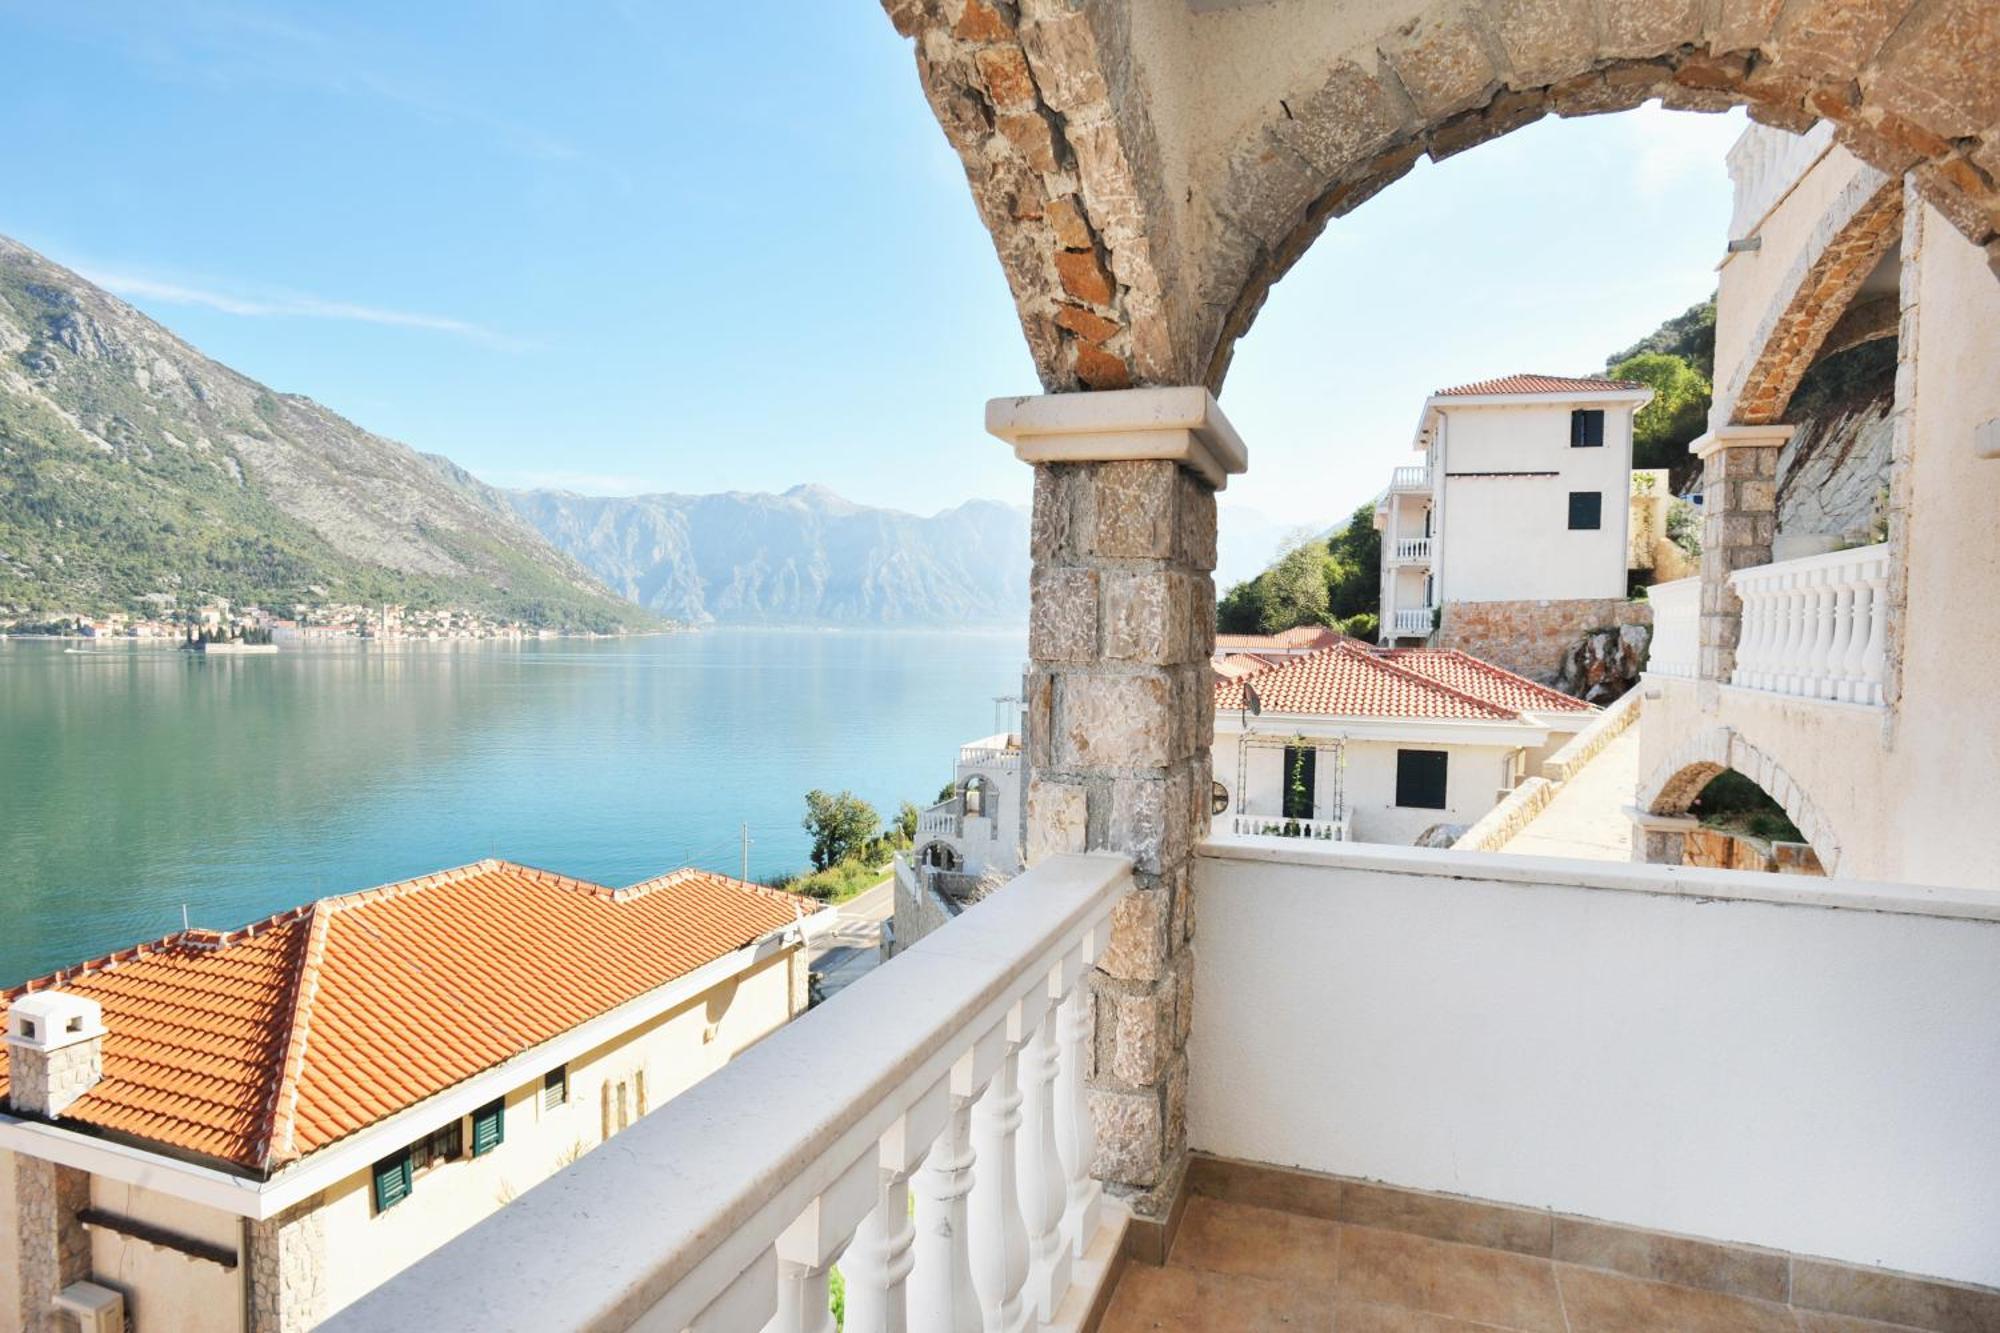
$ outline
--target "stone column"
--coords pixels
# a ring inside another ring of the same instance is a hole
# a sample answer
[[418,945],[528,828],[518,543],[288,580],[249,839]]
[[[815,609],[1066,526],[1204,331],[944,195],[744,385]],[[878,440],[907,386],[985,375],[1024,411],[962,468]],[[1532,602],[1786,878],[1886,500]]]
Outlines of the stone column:
[[272,1217],[250,1223],[246,1279],[249,1285],[250,1333],[306,1333],[326,1317],[325,1231],[321,1196],[316,1195]]
[[23,1333],[52,1333],[61,1326],[52,1306],[63,1287],[91,1276],[91,1257],[88,1233],[77,1217],[90,1203],[88,1173],[19,1152],[14,1153],[15,1231],[18,1248],[18,1321]]
[[1242,444],[1205,388],[1143,389],[997,400],[988,405],[988,428],[1035,466],[1027,732],[1029,861],[1064,850],[1114,850],[1133,857],[1135,889],[1114,911],[1110,944],[1091,979],[1093,1019],[1088,1098],[1098,1141],[1093,1173],[1143,1219],[1164,1223],[1179,1193],[1186,1165],[1186,1046],[1192,1002],[1191,856],[1210,819],[1216,491],[1248,463]]
[[1628,807],[1627,813],[1634,826],[1632,858],[1635,862],[1678,866],[1683,863],[1686,832],[1700,827],[1699,821],[1686,815],[1659,815]]
[[1703,462],[1704,521],[1701,578],[1699,678],[1713,684],[1727,683],[1734,668],[1741,618],[1741,603],[1728,582],[1731,572],[1771,562],[1776,520],[1776,467],[1779,452],[1796,428],[1789,425],[1731,426],[1718,427],[1689,446]]

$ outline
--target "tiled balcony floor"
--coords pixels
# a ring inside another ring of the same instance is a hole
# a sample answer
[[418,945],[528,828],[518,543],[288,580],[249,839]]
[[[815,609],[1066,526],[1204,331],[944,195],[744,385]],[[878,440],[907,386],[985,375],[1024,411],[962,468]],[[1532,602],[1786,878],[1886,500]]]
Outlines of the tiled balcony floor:
[[1100,1328],[1101,1333],[1177,1330],[1193,1333],[1277,1329],[1332,1333],[1480,1333],[1487,1330],[1554,1333],[1903,1333],[1907,1326],[1851,1319],[1523,1255],[1197,1196],[1191,1199],[1166,1266],[1128,1263]]

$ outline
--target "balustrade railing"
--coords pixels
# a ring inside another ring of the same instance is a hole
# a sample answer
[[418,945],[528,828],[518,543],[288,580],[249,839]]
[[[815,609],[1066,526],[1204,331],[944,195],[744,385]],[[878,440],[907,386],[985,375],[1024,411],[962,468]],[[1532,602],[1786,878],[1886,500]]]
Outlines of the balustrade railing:
[[1431,557],[1431,538],[1426,537],[1418,538],[1397,538],[1392,545],[1392,560],[1400,562],[1417,562],[1428,561]]
[[936,804],[919,813],[918,831],[919,837],[956,837],[960,835],[961,823],[958,800],[954,797]]
[[1351,812],[1336,819],[1326,820],[1235,813],[1230,816],[1230,829],[1234,834],[1245,835],[1292,837],[1326,841],[1351,841]]
[[982,904],[766,1039],[632,1127],[332,1318],[328,1331],[491,1328],[827,1331],[830,1273],[842,1272],[848,1332],[1015,1330],[1052,1321],[1074,1286],[1086,1297],[1107,1279],[1115,1213],[1089,1173],[1095,1146],[1083,1075],[1090,1058],[1087,971],[1108,943],[1110,911],[1132,882],[1126,858],[1100,854],[1049,857]]
[[965,746],[960,749],[958,762],[962,765],[973,765],[998,768],[1008,771],[1018,769],[1021,752],[1017,749],[987,746]]
[[1691,679],[1699,673],[1699,621],[1701,582],[1697,576],[1653,585],[1647,589],[1647,597],[1652,609],[1652,625],[1646,673]]
[[1833,141],[1833,125],[1823,120],[1804,136],[1753,122],[1725,157],[1734,188],[1730,237],[1737,240],[1751,235],[1774,206],[1805,173]]
[[1409,465],[1395,467],[1392,472],[1392,490],[1431,490],[1430,474],[1428,467],[1424,465]]
[[1731,575],[1731,584],[1743,606],[1732,684],[1782,694],[1871,705],[1883,704],[1886,589],[1889,572],[1888,547],[1880,544],[1738,570]]
[[1395,610],[1392,616],[1392,630],[1397,636],[1426,635],[1431,634],[1436,617],[1434,606]]

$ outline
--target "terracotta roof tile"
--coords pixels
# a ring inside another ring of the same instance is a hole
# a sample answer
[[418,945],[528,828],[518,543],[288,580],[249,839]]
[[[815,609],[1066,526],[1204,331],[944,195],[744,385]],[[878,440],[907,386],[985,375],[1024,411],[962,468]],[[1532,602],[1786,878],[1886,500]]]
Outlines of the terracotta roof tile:
[[[34,980],[0,995],[0,1014],[22,992],[59,988],[100,1002],[106,1025],[103,1079],[63,1116],[102,1130],[254,1168],[269,1168],[324,1147],[791,923],[809,904],[796,896],[689,868],[618,890],[492,859],[461,868],[313,903],[234,932],[190,931]],[[0,1097],[6,1092],[6,1059],[0,1051]]]
[[1436,390],[1434,396],[1463,396],[1522,395],[1633,390],[1648,387],[1639,382],[1596,378],[1555,376],[1532,373],[1518,373],[1492,379]]
[[1596,711],[1594,706],[1458,650],[1416,649],[1377,649],[1377,655],[1397,665],[1460,691],[1515,710],[1526,712],[1565,712],[1584,713]]
[[1217,679],[1214,694],[1217,708],[1234,709],[1247,706],[1247,691],[1254,691],[1264,711],[1300,715],[1441,720],[1510,721],[1518,719],[1518,709],[1491,702],[1385,660],[1379,653],[1348,640],[1309,655],[1289,658],[1265,669],[1236,679]]

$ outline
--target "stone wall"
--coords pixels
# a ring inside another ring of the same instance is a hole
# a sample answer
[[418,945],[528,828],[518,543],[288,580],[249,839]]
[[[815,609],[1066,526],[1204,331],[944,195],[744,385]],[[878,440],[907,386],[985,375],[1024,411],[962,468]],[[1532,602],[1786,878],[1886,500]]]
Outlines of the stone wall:
[[1533,680],[1549,684],[1556,678],[1565,650],[1588,631],[1608,627],[1652,624],[1649,604],[1618,599],[1573,599],[1477,602],[1445,602],[1435,640],[1439,647],[1460,650]]
[[89,1204],[89,1173],[19,1153],[14,1155],[15,1240],[18,1246],[18,1321],[23,1333],[55,1333],[61,1326],[51,1308],[55,1296],[64,1286],[91,1276],[89,1235],[77,1217]]
[[248,1270],[251,1333],[305,1333],[326,1317],[325,1254],[325,1227],[319,1212],[321,1197],[315,1196],[271,1218],[250,1224]]
[[9,1104],[16,1112],[56,1117],[100,1080],[102,1073],[102,1039],[83,1040],[48,1052],[29,1048],[14,1048],[10,1062]]

